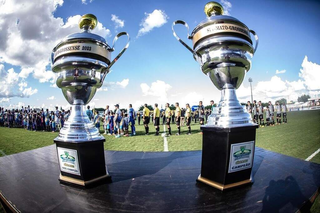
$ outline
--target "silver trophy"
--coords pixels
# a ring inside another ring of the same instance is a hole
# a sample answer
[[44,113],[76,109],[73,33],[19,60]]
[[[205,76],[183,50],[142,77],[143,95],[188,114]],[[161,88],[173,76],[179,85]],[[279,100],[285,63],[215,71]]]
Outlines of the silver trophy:
[[[89,14],[82,16],[79,25],[83,32],[69,35],[64,39],[53,49],[52,56],[52,71],[59,74],[56,83],[61,90],[66,99],[72,106],[71,114],[58,135],[54,140],[56,144],[60,171],[59,182],[66,184],[71,184],[85,187],[107,181],[110,182],[111,178],[105,165],[104,146],[105,138],[100,135],[99,131],[88,117],[85,111],[84,106],[89,103],[94,96],[97,89],[101,87],[105,78],[113,64],[119,59],[129,46],[129,35],[125,32],[121,32],[114,38],[112,47],[109,46],[104,38],[89,32],[97,26],[97,19],[93,14]],[[119,37],[126,35],[128,39],[126,45],[115,58],[111,61],[111,54],[114,50],[114,46]]]
[[[93,14],[88,14],[81,17],[79,24],[80,29],[83,29],[83,32],[69,35],[54,48],[52,54],[52,71],[59,74],[56,83],[58,87],[62,89],[63,94],[68,102],[72,105],[72,110],[70,116],[64,126],[60,131],[59,135],[55,140],[68,142],[69,141],[76,142],[87,141],[104,140],[104,137],[100,135],[99,131],[89,119],[85,112],[84,105],[88,104],[94,96],[97,89],[101,87],[106,76],[109,72],[112,66],[121,56],[125,52],[129,45],[129,35],[125,32],[121,32],[114,38],[112,48],[107,44],[105,39],[95,34],[89,32],[97,26],[97,19]],[[115,58],[111,62],[111,54],[114,50],[114,46],[119,37],[124,35],[128,36],[128,40],[126,45]]]
[[[189,30],[188,24],[180,20],[175,21],[172,26],[173,34],[177,39],[181,43],[192,53],[195,60],[200,64],[202,72],[208,76],[216,87],[221,91],[221,99],[218,106],[214,109],[208,120],[207,126],[228,127],[232,127],[249,126],[253,124],[250,114],[242,107],[237,98],[235,90],[239,88],[244,79],[246,73],[250,70],[251,64],[251,60],[258,46],[258,36],[253,30],[249,30],[247,26],[234,17],[223,15],[223,8],[219,3],[213,2],[209,2],[205,7],[205,12],[208,18],[202,22],[192,31],[191,35],[188,34],[188,39],[192,39],[193,43],[193,48],[190,47],[178,37],[174,30],[175,24],[182,24]],[[255,41],[255,47],[253,44],[250,33],[254,35]]]

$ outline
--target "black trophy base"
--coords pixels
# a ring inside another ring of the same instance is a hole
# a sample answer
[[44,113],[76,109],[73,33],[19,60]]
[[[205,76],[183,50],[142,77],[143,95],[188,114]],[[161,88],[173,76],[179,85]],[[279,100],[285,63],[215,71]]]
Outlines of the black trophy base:
[[59,164],[60,168],[60,174],[59,179],[60,183],[82,187],[90,187],[105,183],[111,182],[111,177],[106,169],[103,143],[105,142],[104,138],[103,140],[80,142],[66,142],[55,140],[58,157]]
[[256,129],[258,126],[253,124],[252,126],[226,128],[207,126],[201,126],[201,130],[203,131],[203,139],[202,158],[201,173],[197,180],[222,191],[228,189],[240,186],[246,184],[250,184],[254,182],[251,174],[255,149],[255,143]]

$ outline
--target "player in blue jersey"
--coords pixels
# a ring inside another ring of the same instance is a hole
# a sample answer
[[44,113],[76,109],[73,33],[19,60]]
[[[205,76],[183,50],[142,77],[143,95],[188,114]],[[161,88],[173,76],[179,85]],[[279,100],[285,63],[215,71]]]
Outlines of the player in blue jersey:
[[132,104],[129,104],[128,114],[129,118],[129,122],[131,123],[131,136],[132,136],[136,135],[135,126],[135,121],[136,115],[134,109],[132,108]]

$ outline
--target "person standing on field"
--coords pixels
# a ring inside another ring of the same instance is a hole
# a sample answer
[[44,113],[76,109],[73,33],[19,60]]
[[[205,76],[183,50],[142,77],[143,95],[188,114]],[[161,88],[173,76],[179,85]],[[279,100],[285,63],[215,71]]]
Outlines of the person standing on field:
[[115,106],[115,110],[114,125],[115,132],[116,136],[114,137],[119,138],[121,136],[120,133],[121,129],[120,131],[120,123],[122,119],[121,114],[121,112],[119,108],[119,104],[116,104]]
[[156,131],[155,136],[158,136],[159,134],[160,118],[160,111],[158,107],[158,105],[159,104],[155,103],[155,107],[153,115],[154,119],[154,124]]
[[186,104],[186,110],[185,115],[186,121],[186,125],[188,128],[188,133],[186,134],[191,135],[191,125],[190,127],[191,121],[191,109],[189,104]]
[[94,122],[95,126],[98,130],[100,133],[100,117],[98,111],[95,111],[94,114],[95,114],[94,117]]
[[181,132],[180,131],[181,126],[180,128],[181,111],[181,107],[180,109],[179,104],[180,103],[176,102],[175,107],[176,107],[175,112],[175,119],[178,131],[179,132],[175,134],[178,135],[180,135]]
[[105,116],[108,115],[110,115],[110,112],[109,105],[106,105],[106,108],[104,112]]
[[135,126],[135,115],[136,117],[134,109],[132,108],[132,104],[129,104],[128,114],[129,116],[129,121],[131,124],[131,136],[132,136],[136,135]]
[[271,102],[270,100],[269,102],[269,106],[268,107],[270,114],[271,125],[274,126],[274,107]]
[[278,101],[276,103],[277,120],[277,125],[280,125],[281,123],[281,107]]
[[285,103],[284,102],[281,106],[283,117],[283,122],[286,123],[287,123],[287,107]]
[[171,129],[170,125],[171,115],[171,111],[169,107],[169,103],[167,103],[166,106],[165,115],[166,119],[166,123],[168,130],[169,134],[167,135],[171,136]]
[[246,109],[248,113],[252,114],[252,110],[250,101],[248,101],[246,107]]
[[200,125],[203,125],[204,123],[205,110],[203,105],[202,104],[202,100],[201,102],[200,100],[198,109],[199,119]]
[[150,120],[150,110],[147,108],[147,104],[144,105],[143,114],[143,122],[145,127],[146,135],[150,134],[149,133],[149,129],[148,125]]
[[263,111],[263,107],[261,101],[259,101],[258,104],[259,117],[260,123],[260,127],[264,127],[265,125],[263,114],[264,112]]
[[253,113],[253,122],[257,124],[258,124],[258,110],[256,102],[256,100],[254,100],[253,103],[252,111]]

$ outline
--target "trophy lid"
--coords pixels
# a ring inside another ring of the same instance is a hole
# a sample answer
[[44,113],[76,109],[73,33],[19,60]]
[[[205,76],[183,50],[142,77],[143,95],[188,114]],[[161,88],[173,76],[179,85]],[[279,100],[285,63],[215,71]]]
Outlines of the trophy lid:
[[92,14],[87,14],[82,16],[79,22],[79,28],[84,31],[79,33],[74,33],[67,36],[60,42],[54,47],[52,61],[53,63],[60,58],[64,56],[81,55],[87,57],[90,53],[90,57],[101,60],[109,64],[110,62],[110,53],[112,50],[110,46],[109,46],[104,38],[96,34],[89,32],[96,27],[98,22],[96,17]]
[[216,2],[210,2],[205,5],[204,11],[207,16],[207,18],[198,25],[192,32],[191,37],[192,37],[194,46],[201,40],[209,36],[220,35],[230,35],[242,37],[252,44],[252,40],[251,40],[249,28],[239,20],[231,16],[223,15],[224,11],[222,5]]
[[80,29],[83,29],[83,32],[78,33],[74,33],[67,36],[57,45],[56,46],[53,51],[54,51],[59,47],[64,44],[74,40],[91,40],[95,42],[97,42],[103,45],[105,45],[109,47],[105,39],[102,37],[96,34],[90,32],[90,30],[93,30],[96,26],[98,22],[97,21],[97,17],[92,14],[86,14],[81,17],[81,18],[78,25]]

